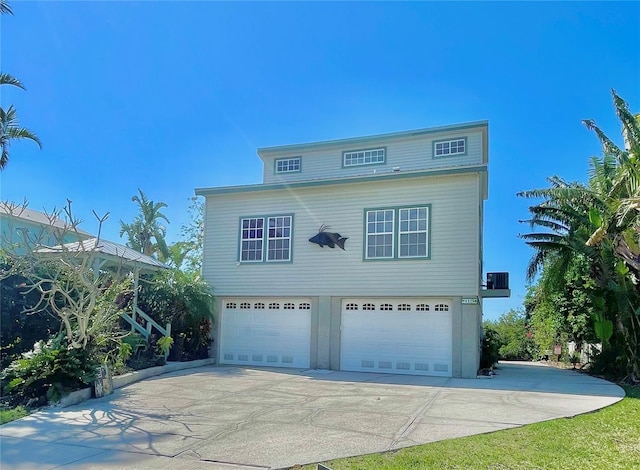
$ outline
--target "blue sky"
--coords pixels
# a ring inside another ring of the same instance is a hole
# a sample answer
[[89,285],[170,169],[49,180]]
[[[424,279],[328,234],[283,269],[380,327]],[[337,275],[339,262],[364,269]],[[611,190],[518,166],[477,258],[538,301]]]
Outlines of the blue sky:
[[519,191],[546,186],[545,177],[556,174],[570,180],[586,180],[589,157],[601,153],[596,137],[582,126],[581,119],[592,118],[619,143],[620,130],[611,105],[610,88],[615,88],[635,112],[640,112],[640,2],[532,3],[372,3],[52,2],[12,1],[14,16],[1,17],[1,68],[24,81],[27,92],[2,88],[2,105],[15,104],[22,123],[38,134],[43,143],[42,151],[29,142],[13,144],[10,163],[0,177],[1,199],[17,201],[27,198],[32,209],[60,207],[69,197],[88,232],[98,229],[91,211],[112,213],[102,230],[105,237],[119,242],[119,220],[131,221],[137,211],[130,198],[140,187],[151,199],[168,203],[169,241],[178,240],[180,226],[188,220],[186,209],[195,187],[260,183],[262,171],[256,148],[390,132],[487,119],[490,123],[490,189],[485,208],[485,271],[510,271],[513,296],[509,300],[485,300],[485,318],[496,318],[508,309],[521,306],[525,290],[524,270],[532,252],[516,237],[528,229],[517,221],[526,218],[528,202],[514,196]]

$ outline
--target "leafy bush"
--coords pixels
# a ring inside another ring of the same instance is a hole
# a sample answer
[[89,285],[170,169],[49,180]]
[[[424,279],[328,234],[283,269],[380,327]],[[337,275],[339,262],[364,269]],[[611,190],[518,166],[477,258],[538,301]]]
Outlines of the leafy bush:
[[161,325],[171,323],[171,336],[173,340],[173,346],[170,351],[168,359],[182,361],[207,358],[211,342],[209,335],[214,317],[214,297],[208,285],[198,274],[173,270],[160,273],[146,281],[140,283],[139,305],[145,312]]
[[12,421],[19,419],[28,415],[29,411],[22,406],[18,406],[18,407],[6,409],[0,409],[0,425]]
[[525,314],[518,310],[510,310],[502,315],[497,321],[493,322],[489,321],[485,322],[485,326],[490,328],[497,333],[499,346],[498,353],[500,359],[511,360],[530,360],[537,355],[535,344],[530,337],[527,325]]
[[[30,281],[26,276],[12,275],[0,279],[0,369],[7,367],[12,361],[31,348],[36,341],[48,339],[60,330],[60,319],[48,311],[27,314],[25,310],[33,306],[38,302],[39,296],[35,291],[27,292],[26,286]],[[8,259],[0,261],[3,272],[10,268]]]
[[68,349],[61,334],[46,342],[40,341],[34,344],[33,350],[23,353],[22,357],[12,362],[9,367],[3,370],[0,379],[2,386],[4,404],[10,406],[25,405],[29,407],[43,405],[50,402],[59,400],[65,393],[89,386],[95,377],[95,370],[98,364],[87,349]]
[[483,328],[483,334],[481,354],[480,369],[488,369],[494,366],[498,361],[499,356],[498,351],[500,347],[500,342],[498,333],[492,328],[485,325]]
[[605,348],[599,353],[593,357],[588,369],[590,374],[601,376],[613,381],[620,381],[627,376],[628,365],[627,360],[624,356],[620,354],[620,349],[624,346],[615,344],[607,348]]

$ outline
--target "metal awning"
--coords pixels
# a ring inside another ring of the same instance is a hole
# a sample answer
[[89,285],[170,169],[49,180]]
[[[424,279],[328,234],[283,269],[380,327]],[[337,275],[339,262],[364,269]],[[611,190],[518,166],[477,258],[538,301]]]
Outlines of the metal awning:
[[118,269],[126,268],[132,271],[148,271],[152,272],[170,268],[167,265],[150,256],[143,254],[124,245],[93,237],[86,240],[68,243],[51,247],[42,247],[34,250],[36,253],[54,256],[58,254],[67,254],[76,255],[81,258],[83,255],[92,256],[98,261],[98,269]]

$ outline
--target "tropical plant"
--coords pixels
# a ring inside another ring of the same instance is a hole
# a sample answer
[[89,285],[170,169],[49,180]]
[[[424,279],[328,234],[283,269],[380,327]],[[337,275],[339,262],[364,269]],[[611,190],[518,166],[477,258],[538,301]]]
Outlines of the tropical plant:
[[496,321],[485,321],[484,328],[493,330],[496,334],[499,347],[497,352],[500,359],[511,360],[531,360],[534,355],[534,345],[528,334],[526,317],[523,311],[512,309],[505,313]]
[[[186,270],[196,273],[200,272],[202,264],[204,237],[204,204],[202,200],[197,197],[193,197],[189,206],[188,211],[190,218],[189,223],[185,224],[181,227],[181,234],[185,241],[177,243],[185,243],[183,263]],[[176,267],[181,268],[182,263]]]
[[13,12],[9,4],[6,0],[0,0],[0,14],[13,14]]
[[165,260],[163,257],[162,261],[174,268],[179,269],[183,269],[186,263],[190,262],[190,254],[193,249],[192,245],[188,242],[184,241],[179,241],[168,247],[168,256]]
[[610,345],[624,359],[628,376],[633,380],[640,378],[640,181],[640,117],[631,114],[626,103],[612,90],[614,106],[621,124],[625,145],[623,150],[604,134],[592,120],[584,121],[585,126],[596,133],[602,145],[603,156],[592,158],[588,184],[568,183],[556,176],[550,178],[551,188],[521,192],[520,196],[543,199],[542,203],[530,207],[531,217],[527,222],[538,231],[521,236],[534,251],[527,273],[530,280],[544,266],[548,271],[542,282],[560,282],[568,268],[577,259],[583,260],[594,283],[587,291],[591,301],[591,322],[601,338],[608,336],[612,325]]
[[485,322],[483,325],[483,335],[481,347],[481,352],[480,369],[491,369],[498,361],[499,357],[500,339],[498,334],[490,323]]
[[[0,158],[0,171],[5,168],[9,160],[9,149],[12,142],[18,140],[25,139],[34,141],[41,149],[42,145],[37,135],[27,128],[20,125],[14,105],[10,105],[8,109],[0,108],[0,146],[2,150]],[[6,73],[0,73],[0,85],[12,85],[22,89],[24,88],[20,81]]]
[[188,360],[204,358],[208,357],[208,352],[211,342],[209,336],[212,323],[215,317],[213,293],[207,284],[197,273],[189,272],[184,272],[174,269],[159,273],[146,281],[140,283],[139,304],[154,320],[161,324],[172,323],[171,334],[174,342],[169,355],[169,360]]
[[589,264],[583,256],[577,254],[569,263],[566,271],[560,273],[552,272],[553,263],[548,263],[543,267],[538,283],[530,287],[525,300],[525,310],[533,340],[540,354],[545,356],[557,344],[564,344],[569,341],[573,341],[580,347],[586,343],[591,343],[595,339],[592,321],[595,314],[598,295],[595,282],[591,277]]
[[[36,134],[24,127],[20,126],[16,111],[11,104],[7,110],[0,106],[0,146],[2,152],[0,158],[0,172],[5,168],[9,160],[9,149],[10,145],[13,141],[25,139],[35,142],[41,149],[42,145]],[[10,85],[25,90],[24,85],[16,78],[7,73],[0,73],[0,85]],[[8,14],[12,16],[13,12],[9,4],[6,0],[0,0],[0,14]]]
[[69,391],[88,386],[95,377],[95,370],[98,364],[87,349],[81,349],[69,348],[64,335],[60,334],[46,341],[40,341],[35,343],[32,350],[23,354],[22,357],[12,362],[10,366],[4,369],[0,377],[4,394],[3,398],[9,406],[26,405],[30,407],[43,405],[49,402],[56,401]]
[[168,205],[163,202],[156,203],[148,198],[142,190],[138,189],[139,194],[132,197],[132,202],[138,203],[139,213],[130,224],[120,221],[121,225],[120,236],[127,235],[128,239],[127,246],[150,256],[155,256],[162,259],[167,260],[170,255],[165,239],[166,233],[166,227],[160,223],[163,220],[169,224],[168,218],[160,211]]
[[[34,313],[29,313],[29,309],[39,301],[39,294],[32,292],[26,295],[24,287],[31,283],[32,279],[18,272],[5,277],[0,277],[0,369],[8,366],[11,361],[30,349],[35,342],[51,337],[60,331],[61,324],[60,319],[49,310],[45,310]],[[12,272],[12,260],[3,255],[0,259],[0,272]]]
[[168,356],[170,349],[174,342],[173,338],[170,336],[164,336],[160,338],[159,338],[156,345],[156,348],[159,353],[164,356]]

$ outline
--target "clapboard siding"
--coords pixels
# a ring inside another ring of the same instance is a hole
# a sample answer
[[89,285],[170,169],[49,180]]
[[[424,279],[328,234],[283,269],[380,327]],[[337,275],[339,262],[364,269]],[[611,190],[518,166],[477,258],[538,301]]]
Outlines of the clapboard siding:
[[[407,178],[377,184],[373,182],[356,183],[253,192],[211,195],[206,197],[206,220],[203,275],[219,296],[315,296],[324,295],[341,296],[386,296],[477,295],[479,290],[480,173],[448,176]],[[365,208],[381,208],[416,204],[431,204],[431,260],[363,261],[363,221]],[[240,216],[294,214],[293,239],[293,262],[280,264],[266,263],[238,264],[238,233]],[[347,238],[346,251],[318,246],[307,241],[323,223]]]
[[[264,155],[264,176],[263,180],[265,184],[343,177],[349,177],[392,172],[394,167],[399,167],[401,171],[409,171],[479,164],[483,163],[483,131],[466,129],[452,132],[386,139],[382,141],[360,142],[356,145],[342,144],[334,144],[318,149],[285,151],[281,153]],[[386,160],[384,164],[358,166],[342,168],[343,151],[386,147]],[[433,141],[465,137],[467,141],[467,151],[465,155],[433,158]],[[275,160],[294,156],[301,156],[301,172],[274,174]]]

